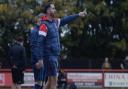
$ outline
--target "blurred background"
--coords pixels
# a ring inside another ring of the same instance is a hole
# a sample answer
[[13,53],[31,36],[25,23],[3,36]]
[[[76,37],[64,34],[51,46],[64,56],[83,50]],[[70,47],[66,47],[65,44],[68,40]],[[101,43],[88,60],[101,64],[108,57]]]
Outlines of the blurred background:
[[60,62],[60,67],[63,68],[84,68],[98,69],[102,68],[102,62],[103,64],[105,58],[108,57],[113,69],[119,69],[121,61],[128,55],[128,0],[0,0],[0,64],[1,68],[9,68],[8,53],[9,48],[13,45],[14,42],[16,37],[20,35],[24,37],[25,41],[24,40],[24,45],[26,49],[27,53],[27,67],[31,69],[31,60],[29,42],[29,35],[30,31],[34,26],[38,20],[38,16],[42,13],[42,8],[43,10],[42,4],[44,4],[49,1],[53,1],[55,4],[57,11],[56,17],[61,17],[72,14],[77,13],[84,10],[86,7],[88,15],[84,18],[79,18],[75,21],[71,23],[60,28],[60,34],[61,44],[62,50],[59,62]]

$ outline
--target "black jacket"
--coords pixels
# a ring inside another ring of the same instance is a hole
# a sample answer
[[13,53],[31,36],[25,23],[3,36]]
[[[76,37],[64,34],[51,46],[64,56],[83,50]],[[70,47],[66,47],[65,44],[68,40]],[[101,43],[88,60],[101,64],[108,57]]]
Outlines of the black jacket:
[[26,54],[25,49],[20,43],[16,43],[10,48],[9,52],[9,56],[11,68],[14,64],[15,66],[16,64],[17,68],[20,68],[24,70],[25,69],[26,61]]

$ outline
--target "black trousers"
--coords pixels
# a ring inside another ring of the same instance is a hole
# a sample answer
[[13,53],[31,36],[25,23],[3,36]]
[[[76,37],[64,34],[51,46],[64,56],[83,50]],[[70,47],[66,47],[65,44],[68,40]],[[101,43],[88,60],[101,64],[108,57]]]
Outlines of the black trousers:
[[13,83],[18,84],[23,84],[24,82],[24,74],[22,69],[18,68],[13,68],[11,69],[12,75],[12,77]]

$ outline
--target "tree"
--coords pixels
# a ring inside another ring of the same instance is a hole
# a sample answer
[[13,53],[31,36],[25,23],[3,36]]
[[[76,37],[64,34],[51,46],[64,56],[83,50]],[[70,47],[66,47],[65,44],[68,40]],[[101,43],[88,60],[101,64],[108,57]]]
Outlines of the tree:
[[[79,19],[69,26],[71,26],[71,34],[62,39],[66,39],[67,37],[67,40],[64,40],[65,47],[66,46],[69,50],[67,51],[70,51],[70,56],[76,56],[91,57],[95,58],[96,57],[103,57],[107,56],[114,57],[121,57],[125,56],[124,53],[127,54],[126,50],[127,51],[128,50],[127,45],[128,44],[127,41],[128,40],[127,35],[128,35],[127,26],[128,25],[126,19],[127,19],[126,14],[128,10],[128,6],[127,5],[128,0],[122,1],[118,0],[114,1],[106,0],[95,0],[97,1],[90,0],[86,0],[84,4],[82,5],[84,10],[84,8],[87,8],[88,14],[88,15],[86,19]],[[75,10],[76,12],[80,11],[81,7],[81,5],[79,8],[79,4],[76,6],[78,7],[73,7],[73,9],[71,11]],[[69,12],[71,7],[72,3],[68,2],[69,3],[64,5],[66,5],[71,4],[69,5],[68,10]],[[80,1],[84,2],[81,0],[77,0],[77,2],[76,4],[81,2]],[[69,1],[73,2],[72,0]],[[125,22],[125,26],[124,24]],[[126,45],[123,45],[124,44]]]
[[[128,0],[44,0],[44,4],[48,1],[53,1],[55,4],[58,11],[57,16],[61,17],[72,14],[77,13],[80,11],[83,11],[86,7],[88,14],[86,18],[80,18],[66,26],[61,28],[61,36],[62,34],[61,41],[63,50],[62,51],[62,55],[66,58],[75,57],[77,56],[85,58],[102,58],[106,56],[113,57],[113,58],[118,57],[122,57],[128,54],[128,16]],[[11,5],[6,2],[0,4],[0,57],[3,57],[3,55],[7,54],[8,43],[9,44],[13,43],[14,38],[18,35],[23,35],[25,39],[25,45],[28,51],[30,50],[28,40],[30,28],[32,27],[34,23],[35,17],[37,15],[42,11],[42,7],[35,1],[37,0],[16,0],[16,5],[14,6]],[[66,29],[65,31],[63,30]]]

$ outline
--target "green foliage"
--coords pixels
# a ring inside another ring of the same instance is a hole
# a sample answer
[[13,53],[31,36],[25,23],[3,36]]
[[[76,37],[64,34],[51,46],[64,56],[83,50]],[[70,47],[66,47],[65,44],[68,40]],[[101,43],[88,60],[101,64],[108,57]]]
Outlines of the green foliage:
[[[112,5],[108,4],[105,0],[95,1],[89,0],[83,1],[83,8],[81,9],[80,7],[82,6],[71,6],[73,5],[72,3],[73,1],[76,5],[77,3],[77,1],[71,0],[68,2],[65,1],[64,9],[66,9],[68,10],[68,14],[70,14],[74,12],[78,12],[85,8],[87,9],[88,13],[89,14],[85,17],[87,18],[78,19],[71,24],[69,25],[71,30],[71,34],[62,38],[62,41],[66,48],[67,46],[69,50],[66,52],[70,52],[69,56],[75,56],[94,57],[92,58],[99,57],[103,57],[107,56],[112,57],[121,57],[126,55],[124,54],[127,54],[128,47],[127,46],[128,36],[127,38],[128,32],[128,19],[127,15],[128,9],[128,0],[124,0],[112,3],[114,4]],[[115,36],[116,35],[119,37],[115,38]],[[91,25],[91,28],[88,26]],[[78,0],[81,1],[83,0]],[[78,50],[79,48],[79,52]]]
[[[128,0],[117,0],[118,2],[111,5],[106,2],[108,0],[55,0],[51,0],[55,3],[57,11],[57,16],[59,17],[63,17],[63,16],[72,14],[77,13],[84,10],[86,7],[88,14],[85,18],[79,18],[73,22],[68,25],[69,29],[69,33],[68,33],[63,37],[61,39],[62,44],[63,44],[66,49],[67,50],[62,50],[62,55],[67,52],[69,56],[76,56],[91,57],[95,58],[96,57],[105,57],[103,56],[120,57],[125,55],[122,53],[127,53],[128,49],[128,16]],[[7,53],[7,48],[9,43],[13,43],[14,39],[19,35],[20,35],[24,36],[25,40],[25,45],[28,51],[29,50],[28,38],[30,29],[33,25],[34,24],[35,16],[41,12],[42,8],[41,6],[36,3],[36,0],[16,0],[16,5],[12,5],[7,3],[0,4],[0,57],[1,57]],[[15,25],[17,22],[19,23],[18,28],[14,29]],[[49,0],[43,0],[46,2]],[[119,55],[118,52],[122,54]]]

